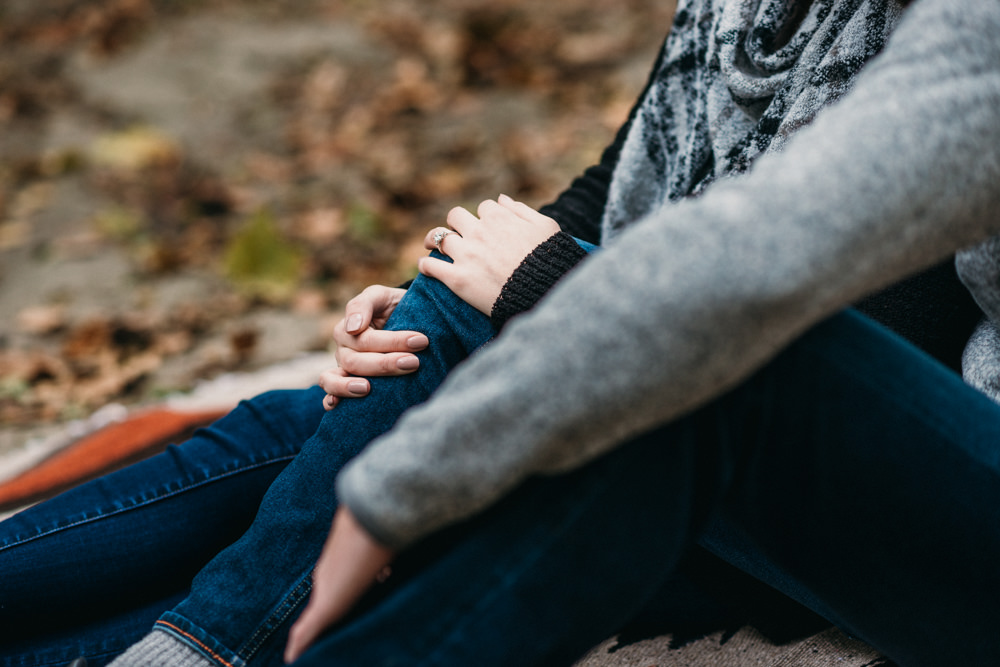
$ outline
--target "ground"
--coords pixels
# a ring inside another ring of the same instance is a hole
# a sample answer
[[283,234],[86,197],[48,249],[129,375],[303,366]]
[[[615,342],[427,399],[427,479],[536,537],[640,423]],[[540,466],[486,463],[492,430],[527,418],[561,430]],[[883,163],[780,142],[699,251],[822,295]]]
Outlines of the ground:
[[4,0],[0,13],[0,451],[21,445],[27,436],[87,415],[106,403],[144,404],[226,371],[254,369],[326,347],[343,303],[369,283],[397,284],[412,276],[424,233],[454,205],[470,206],[503,192],[536,206],[548,201],[584,167],[596,161],[640,89],[673,13],[670,0],[563,0],[555,4],[513,0],[380,1],[328,0]]

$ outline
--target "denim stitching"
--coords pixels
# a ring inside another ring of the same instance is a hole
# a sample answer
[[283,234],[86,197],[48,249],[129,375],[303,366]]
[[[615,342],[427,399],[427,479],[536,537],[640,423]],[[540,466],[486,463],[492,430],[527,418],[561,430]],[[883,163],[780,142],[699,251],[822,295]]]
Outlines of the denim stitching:
[[72,528],[104,519],[148,505],[235,475],[254,470],[295,458],[295,454],[292,454],[262,462],[219,474],[212,477],[175,490],[164,493],[152,499],[142,501],[126,507],[103,513],[98,516],[86,517],[75,522],[53,528],[41,533],[21,539],[0,547],[0,551],[6,550]]
[[264,643],[273,635],[276,630],[295,610],[301,602],[308,595],[312,588],[310,576],[312,571],[311,568],[290,593],[281,600],[276,611],[271,613],[258,627],[254,633],[240,648],[236,653],[242,656],[248,662]]
[[202,642],[191,634],[166,621],[158,620],[155,625],[161,625],[171,629],[171,630],[189,640],[199,647],[212,658],[226,667],[234,667],[231,663],[225,660]]

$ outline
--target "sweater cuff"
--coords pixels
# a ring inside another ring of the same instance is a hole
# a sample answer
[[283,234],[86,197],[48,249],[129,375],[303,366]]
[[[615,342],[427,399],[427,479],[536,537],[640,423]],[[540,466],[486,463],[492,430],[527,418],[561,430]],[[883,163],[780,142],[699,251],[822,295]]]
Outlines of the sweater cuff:
[[535,248],[514,271],[503,287],[491,310],[491,321],[495,330],[500,331],[509,319],[532,308],[562,277],[588,254],[569,234],[559,231]]

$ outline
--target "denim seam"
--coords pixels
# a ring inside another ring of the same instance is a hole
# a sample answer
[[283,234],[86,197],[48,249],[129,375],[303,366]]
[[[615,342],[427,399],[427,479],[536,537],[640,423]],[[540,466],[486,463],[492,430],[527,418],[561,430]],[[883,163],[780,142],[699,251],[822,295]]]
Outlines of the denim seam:
[[58,533],[65,530],[105,519],[149,505],[230,477],[239,474],[293,459],[296,455],[290,454],[261,463],[248,465],[235,470],[212,476],[211,478],[158,495],[154,498],[108,512],[102,513],[98,516],[87,517],[71,523],[53,528],[41,533],[18,540],[6,545],[0,546],[0,552]]
[[235,652],[248,662],[256,654],[259,649],[273,634],[276,630],[296,609],[299,605],[308,595],[312,588],[310,576],[313,570],[311,568],[290,592],[282,598],[275,611],[268,615],[252,636]]

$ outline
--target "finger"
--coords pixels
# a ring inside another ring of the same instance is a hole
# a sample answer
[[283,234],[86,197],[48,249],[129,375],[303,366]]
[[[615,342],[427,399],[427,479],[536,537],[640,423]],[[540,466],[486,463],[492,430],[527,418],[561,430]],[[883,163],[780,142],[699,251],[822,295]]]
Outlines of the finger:
[[503,218],[516,217],[521,217],[508,207],[503,206],[496,201],[492,200],[485,200],[479,204],[477,211],[478,215],[482,219],[489,217],[495,218],[499,217]]
[[307,605],[302,614],[290,630],[284,658],[286,663],[291,663],[298,659],[307,647],[312,644],[319,635],[327,626],[327,618],[331,615],[329,610],[321,602],[317,602],[314,596]]
[[450,243],[454,239],[461,238],[460,234],[453,230],[443,227],[435,227],[428,232],[425,236],[424,243],[424,247],[429,250],[438,250],[443,253],[447,254],[444,249],[446,240]]
[[455,264],[433,257],[423,257],[418,260],[417,265],[418,271],[424,275],[438,280],[453,289],[453,282],[455,278],[456,268]]
[[335,368],[324,372],[320,375],[319,384],[327,394],[339,398],[351,398],[365,396],[370,392],[370,386],[367,380],[349,375],[343,368]]
[[524,219],[533,222],[547,222],[552,219],[533,208],[506,195],[502,194],[498,198],[498,203],[515,214]]
[[347,349],[338,349],[337,354],[338,363],[349,375],[373,377],[396,376],[411,373],[419,368],[420,362],[416,355],[401,353],[369,353],[357,352]]
[[374,311],[374,303],[367,287],[363,292],[346,303],[345,308],[345,317],[342,322],[343,328],[347,333],[354,334],[362,331],[370,325]]
[[323,404],[324,410],[329,411],[335,408],[339,401],[338,397],[327,394],[323,400]]
[[447,222],[449,227],[460,234],[464,234],[472,227],[479,224],[479,218],[463,207],[455,207],[450,210],[446,217]]
[[378,285],[373,285],[366,288],[358,295],[345,304],[344,330],[353,335],[362,331],[370,326],[374,317],[378,315],[384,316],[393,309],[400,299],[405,290]]
[[435,234],[445,229],[442,227],[435,227],[430,230],[426,233],[423,243],[424,247],[428,250],[432,250],[436,249],[436,245],[434,241]]
[[388,331],[369,328],[356,335],[352,335],[336,326],[333,335],[335,343],[339,346],[359,352],[385,353],[400,352],[415,352],[426,348],[429,343],[427,336],[419,332],[413,331]]

